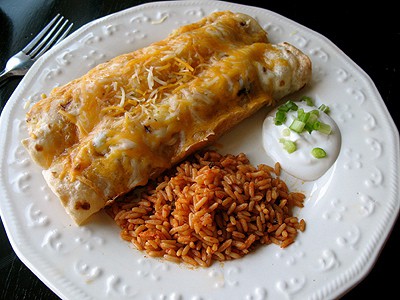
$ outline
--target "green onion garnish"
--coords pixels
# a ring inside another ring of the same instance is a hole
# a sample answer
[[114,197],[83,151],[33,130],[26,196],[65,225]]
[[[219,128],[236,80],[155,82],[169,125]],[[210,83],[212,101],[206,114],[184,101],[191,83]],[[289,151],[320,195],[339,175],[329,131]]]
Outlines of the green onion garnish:
[[309,112],[305,113],[303,109],[299,109],[298,111],[298,115],[297,119],[305,123],[307,122],[311,114]]
[[292,140],[287,140],[283,138],[281,138],[280,140],[279,138],[279,142],[283,144],[283,147],[289,154],[292,153],[297,150],[297,146],[296,146],[295,142],[291,141]]
[[291,110],[295,111],[299,108],[298,107],[293,101],[289,100],[287,102],[279,107],[278,110],[282,111],[287,112]]
[[282,135],[287,137],[290,136],[290,129],[288,128],[286,128],[282,130]]
[[298,133],[301,133],[302,132],[304,128],[306,123],[297,119],[295,119],[289,127],[292,130]]
[[325,105],[326,104],[321,104],[318,109],[322,111],[327,114],[331,113],[330,112],[330,110],[329,106]]
[[308,131],[310,134],[314,129],[314,125],[316,122],[320,122],[318,121],[318,117],[315,113],[311,113],[311,111],[308,119],[304,127],[304,129]]
[[286,120],[286,112],[279,110],[276,112],[275,121],[275,125],[282,125]]
[[312,149],[311,153],[315,158],[320,159],[326,157],[326,151],[321,148],[317,147]]
[[275,116],[275,125],[282,125],[286,120],[286,115],[290,110],[295,111],[297,111],[298,107],[293,101],[289,100],[285,103],[286,104],[281,105],[278,109]]
[[[289,100],[278,108],[275,117],[275,125],[281,125],[287,121],[287,113],[290,111],[297,111],[297,117],[291,122],[290,126],[282,131],[282,136],[286,137],[290,137],[290,130],[300,134],[305,131],[311,134],[315,130],[328,135],[333,131],[330,125],[322,122],[319,119],[321,111],[328,114],[330,110],[328,106],[323,104],[316,109],[306,112],[303,108],[299,108],[297,104],[290,100]],[[283,144],[283,148],[289,153],[292,153],[297,150],[296,142],[283,138],[278,141]],[[326,156],[326,152],[321,148],[316,147],[312,150],[311,154],[316,158],[322,158]],[[304,95],[300,100],[305,101],[308,106],[314,106],[314,102],[312,98]]]
[[314,102],[312,98],[308,96],[304,96],[299,100],[304,101],[305,101],[308,106],[314,106]]
[[329,135],[332,131],[332,129],[330,125],[322,122],[321,121],[318,129],[319,133],[320,132],[324,134],[325,134]]
[[313,130],[319,130],[321,125],[321,122],[319,121],[317,121],[312,124]]

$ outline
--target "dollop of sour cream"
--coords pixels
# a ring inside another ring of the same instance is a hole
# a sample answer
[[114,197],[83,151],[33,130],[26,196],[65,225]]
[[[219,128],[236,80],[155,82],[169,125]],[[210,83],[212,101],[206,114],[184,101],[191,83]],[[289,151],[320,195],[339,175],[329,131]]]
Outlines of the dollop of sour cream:
[[[297,116],[297,111],[289,111],[285,122],[281,125],[275,125],[275,116],[278,108],[269,113],[263,123],[262,134],[263,146],[268,155],[275,161],[280,163],[282,169],[286,172],[295,177],[305,181],[312,181],[317,179],[323,175],[335,162],[339,154],[341,146],[341,136],[339,128],[333,119],[327,114],[319,110],[319,120],[324,123],[330,125],[331,129],[330,135],[314,130],[310,133],[305,131],[298,133],[289,129],[289,127]],[[295,143],[296,147],[295,151],[291,153],[284,149],[281,139],[289,140]],[[321,148],[326,152],[326,156],[322,158],[316,158],[311,153],[313,148]],[[303,101],[296,103],[299,109],[303,108],[306,113],[317,108],[314,106],[310,106]]]

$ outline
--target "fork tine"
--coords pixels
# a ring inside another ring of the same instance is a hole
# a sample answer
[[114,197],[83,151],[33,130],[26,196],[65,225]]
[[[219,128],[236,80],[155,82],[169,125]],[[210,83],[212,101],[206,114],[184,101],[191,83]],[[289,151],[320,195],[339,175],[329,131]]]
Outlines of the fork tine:
[[[50,40],[47,40],[52,34],[54,30],[50,31],[41,44],[29,55],[34,59],[35,59],[42,55],[45,52],[52,46],[55,45],[63,39],[68,33],[72,27],[73,23],[68,26],[61,36],[60,35],[65,27],[68,23],[70,21],[66,20],[64,22],[58,30],[52,37]],[[46,43],[45,45],[43,44]]]
[[[27,53],[33,49],[36,45],[43,37],[53,25],[57,20],[60,16],[60,14],[57,14],[42,30],[26,47],[21,50],[25,53]],[[61,15],[61,19],[63,18]]]
[[67,36],[71,29],[74,24],[75,23],[71,23],[69,26],[59,38],[55,43],[54,45],[56,45],[57,44]]
[[24,76],[39,56],[40,56],[53,46],[57,44],[67,36],[73,25],[73,22],[67,27],[69,20],[64,18],[62,15],[58,14],[31,40],[29,44],[9,59],[6,64],[4,70],[0,72],[0,85],[6,79],[11,76]]

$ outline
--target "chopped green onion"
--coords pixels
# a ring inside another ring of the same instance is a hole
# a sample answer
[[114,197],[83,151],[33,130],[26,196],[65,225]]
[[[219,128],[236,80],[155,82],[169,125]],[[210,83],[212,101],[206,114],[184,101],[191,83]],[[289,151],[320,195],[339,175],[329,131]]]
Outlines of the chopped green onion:
[[329,106],[325,105],[326,104],[321,104],[318,109],[322,111],[327,114],[329,114],[330,110]]
[[298,114],[298,120],[299,120],[305,123],[307,122],[311,114],[309,112],[305,113],[303,109],[303,112],[300,114]]
[[[328,114],[330,110],[329,106],[322,104],[316,109],[306,112],[303,108],[299,108],[297,104],[290,100],[289,100],[278,108],[275,117],[275,125],[281,125],[287,121],[287,113],[290,111],[297,111],[297,115],[292,122],[289,127],[282,130],[282,137],[289,137],[292,131],[300,134],[304,131],[311,133],[315,130],[327,135],[331,134],[332,130],[331,125],[324,123],[319,119],[321,111]],[[279,141],[283,146],[283,147],[288,153],[292,153],[297,150],[297,146],[295,142],[285,138],[280,138]],[[324,149],[317,147],[312,149],[311,153],[315,158],[320,159],[328,156]],[[305,101],[307,106],[315,107],[313,99],[307,96],[303,96],[300,100]]]
[[281,138],[280,140],[279,138],[279,142],[283,144],[283,147],[289,154],[292,153],[297,150],[297,146],[296,146],[295,142],[291,141],[292,140],[287,140],[283,138]]
[[301,109],[298,109],[297,114],[297,118],[299,119],[303,118],[303,117],[305,113],[304,109],[303,108],[299,108]]
[[292,130],[298,133],[301,133],[303,130],[306,123],[297,119],[295,119],[289,127]]
[[303,96],[301,99],[301,101],[305,101],[308,106],[314,106],[314,103],[312,98],[308,96]]
[[286,120],[286,115],[290,110],[295,111],[297,111],[298,107],[293,101],[289,100],[284,104],[277,108],[278,109],[275,116],[275,125],[282,125]]
[[287,112],[291,110],[293,111],[297,111],[298,107],[293,101],[289,100],[287,102],[279,107],[278,110],[282,111]]
[[282,125],[286,120],[286,112],[278,110],[276,113],[275,118],[275,125]]
[[282,135],[288,137],[286,136],[290,136],[290,129],[288,128],[286,128],[282,130]]
[[321,122],[319,121],[315,121],[317,122],[314,122],[313,126],[313,130],[319,130],[321,125]]
[[305,125],[304,129],[308,131],[310,134],[314,129],[314,125],[317,121],[318,123],[318,116],[314,113],[310,113],[309,117]]
[[318,131],[324,134],[325,134],[329,135],[332,131],[332,129],[330,125],[322,122],[321,121],[319,127]]
[[321,148],[317,147],[312,149],[311,153],[315,158],[320,159],[326,157],[326,151]]

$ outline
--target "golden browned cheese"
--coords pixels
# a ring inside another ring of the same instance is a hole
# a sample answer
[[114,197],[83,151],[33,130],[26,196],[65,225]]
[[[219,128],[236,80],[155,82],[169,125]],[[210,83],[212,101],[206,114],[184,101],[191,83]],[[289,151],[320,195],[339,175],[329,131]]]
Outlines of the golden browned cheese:
[[154,97],[161,98],[169,93],[173,93],[181,84],[191,81],[200,73],[214,62],[219,60],[227,51],[257,42],[267,42],[267,34],[254,19],[242,14],[235,14],[231,12],[217,12],[195,23],[180,27],[172,33],[165,39],[139,50],[116,57],[108,62],[99,65],[83,76],[61,87],[54,89],[48,97],[35,104],[27,114],[27,123],[30,137],[24,141],[24,145],[29,151],[33,159],[41,166],[46,169],[52,164],[54,158],[58,157],[65,149],[78,142],[92,131],[95,126],[104,116],[116,113],[118,109],[123,110],[128,110],[132,107],[154,99]]
[[228,130],[255,112],[264,105],[274,105],[275,101],[300,89],[311,80],[311,63],[308,57],[288,43],[274,44],[268,43],[267,35],[252,17],[227,11],[212,14],[197,23],[185,26],[177,30],[164,40],[129,54],[120,56],[92,70],[87,74],[60,88],[55,89],[50,95],[33,106],[27,117],[30,138],[23,142],[33,158],[45,169],[43,174],[50,187],[59,197],[66,210],[77,224],[82,224],[89,216],[103,208],[107,202],[147,182],[198,149],[209,145]]

